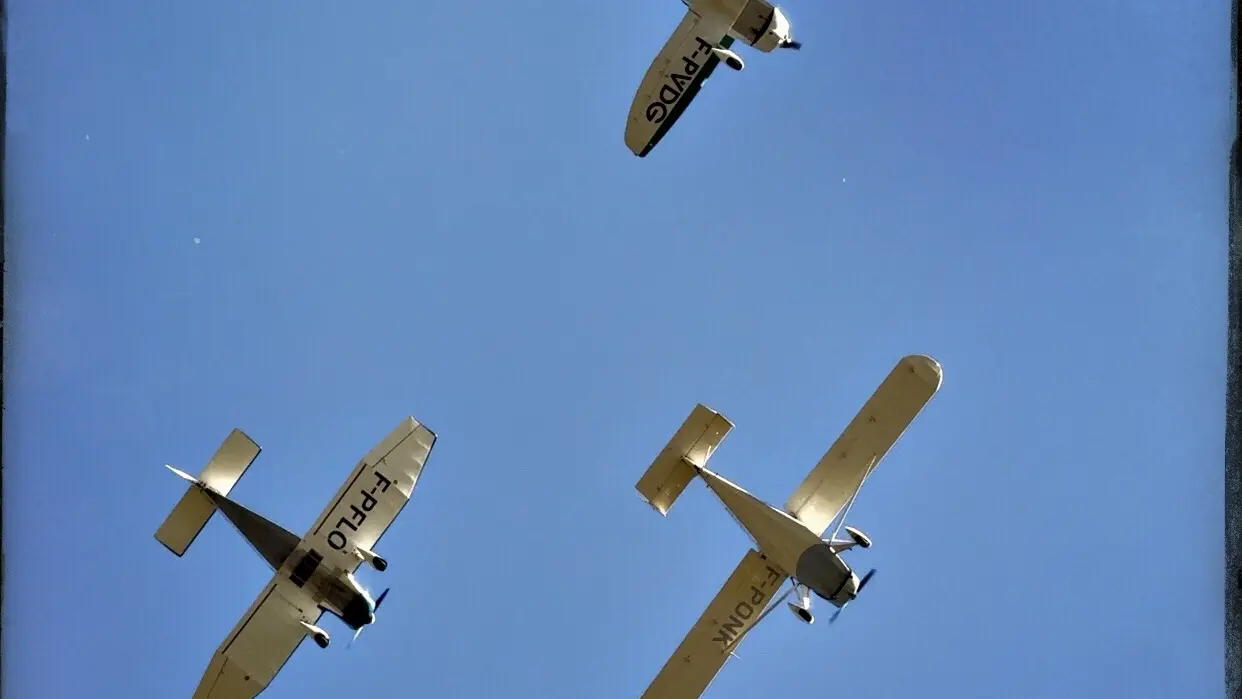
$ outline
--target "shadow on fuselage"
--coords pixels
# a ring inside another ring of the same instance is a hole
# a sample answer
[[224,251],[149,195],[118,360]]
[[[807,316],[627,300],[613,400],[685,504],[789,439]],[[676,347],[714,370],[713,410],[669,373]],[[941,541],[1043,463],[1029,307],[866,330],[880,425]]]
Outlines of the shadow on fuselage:
[[822,542],[805,550],[798,559],[795,576],[798,582],[804,585],[823,600],[839,605],[839,597],[852,578],[852,572],[826,542]]

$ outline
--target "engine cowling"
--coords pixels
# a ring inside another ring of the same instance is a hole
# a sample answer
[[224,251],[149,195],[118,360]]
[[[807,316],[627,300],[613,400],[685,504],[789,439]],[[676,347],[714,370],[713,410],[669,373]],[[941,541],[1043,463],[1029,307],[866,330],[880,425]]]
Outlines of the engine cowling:
[[320,648],[325,649],[329,646],[330,640],[326,634],[322,633],[313,634],[313,638],[316,643]]
[[774,7],[771,21],[761,37],[753,44],[754,48],[764,52],[770,52],[778,48],[796,48],[800,45],[792,40],[792,30],[791,23],[779,7]]

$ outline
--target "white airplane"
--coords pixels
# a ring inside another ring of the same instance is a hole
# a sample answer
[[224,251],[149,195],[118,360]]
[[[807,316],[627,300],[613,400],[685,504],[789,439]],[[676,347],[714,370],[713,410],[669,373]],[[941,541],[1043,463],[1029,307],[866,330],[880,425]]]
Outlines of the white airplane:
[[[855,418],[791,496],[781,511],[706,468],[707,461],[734,425],[723,416],[699,403],[636,485],[641,497],[663,516],[696,474],[703,479],[758,547],[751,548],[645,692],[642,699],[696,699],[704,693],[745,635],[795,590],[798,600],[787,605],[804,623],[812,623],[810,591],[838,608],[829,623],[855,598],[874,574],[874,568],[860,579],[839,554],[855,546],[870,548],[871,540],[856,528],[844,526],[848,539],[836,538],[864,481],[940,387],[943,371],[934,358],[917,355],[903,357]],[[786,580],[791,578],[792,586],[779,600],[767,606]],[[823,533],[839,518],[834,535],[822,540]]]
[[767,53],[779,48],[800,49],[802,44],[792,39],[791,23],[781,10],[766,0],[682,0],[688,9],[681,22],[655,59],[639,86],[630,110],[625,135],[626,146],[638,157],[646,157],[674,124],[721,61],[736,72],[744,69],[744,60],[729,48],[736,39]]
[[192,699],[253,699],[270,684],[307,635],[325,649],[330,637],[317,623],[325,610],[337,616],[358,635],[366,625],[374,623],[376,611],[389,590],[373,599],[354,577],[353,573],[364,561],[380,572],[387,568],[387,561],[374,552],[375,545],[409,500],[437,436],[410,416],[364,457],[305,535],[301,538],[229,498],[228,494],[261,451],[260,447],[239,429],[233,430],[197,478],[170,466],[166,467],[191,484],[154,536],[158,541],[180,558],[216,511],[220,510],[276,573],[216,651]]

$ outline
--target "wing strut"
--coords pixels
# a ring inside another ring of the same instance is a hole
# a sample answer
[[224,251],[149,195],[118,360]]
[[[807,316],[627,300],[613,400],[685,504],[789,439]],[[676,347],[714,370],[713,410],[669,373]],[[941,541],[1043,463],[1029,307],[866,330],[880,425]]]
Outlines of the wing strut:
[[880,456],[873,454],[872,458],[866,469],[860,482],[841,513],[840,518],[829,540],[830,541],[836,541],[838,533],[844,525],[849,511],[870,474],[871,474]]

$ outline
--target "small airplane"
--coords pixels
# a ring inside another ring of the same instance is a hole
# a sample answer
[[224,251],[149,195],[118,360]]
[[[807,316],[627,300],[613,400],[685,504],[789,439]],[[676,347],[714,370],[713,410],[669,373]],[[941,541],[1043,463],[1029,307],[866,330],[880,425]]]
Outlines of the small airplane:
[[407,503],[436,440],[435,434],[409,416],[359,463],[307,533],[301,538],[227,497],[262,449],[241,430],[233,429],[197,478],[168,465],[170,471],[191,483],[186,492],[157,531],[154,537],[178,557],[183,556],[214,513],[219,509],[276,573],[216,651],[192,699],[253,699],[270,684],[307,635],[321,648],[328,648],[330,638],[317,623],[325,610],[339,618],[358,635],[376,619],[375,615],[388,590],[373,599],[352,575],[364,561],[379,572],[387,569],[387,561],[374,552],[375,545]]
[[637,91],[629,113],[625,135],[626,146],[640,158],[646,157],[680,117],[721,61],[736,72],[744,69],[744,60],[730,48],[737,39],[767,54],[778,48],[801,49],[801,43],[792,39],[791,24],[781,9],[764,0],[681,0],[688,9],[681,22],[651,64]]
[[[787,605],[797,618],[811,625],[811,593],[837,607],[829,623],[861,592],[876,570],[872,569],[860,579],[839,554],[854,547],[869,548],[872,541],[856,527],[842,526],[864,481],[940,388],[943,369],[932,357],[913,355],[902,358],[842,434],[789,498],[783,511],[768,504],[706,468],[707,462],[733,426],[727,418],[699,403],[635,486],[643,499],[663,516],[695,476],[700,476],[755,543],[641,697],[645,699],[696,699],[704,693],[745,635],[793,592],[798,600]],[[768,604],[788,579],[793,584],[775,603]],[[831,524],[840,520],[831,537],[821,538]],[[848,539],[836,537],[843,527]]]

